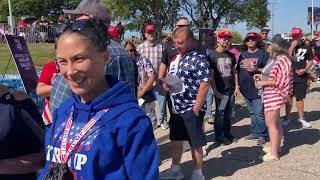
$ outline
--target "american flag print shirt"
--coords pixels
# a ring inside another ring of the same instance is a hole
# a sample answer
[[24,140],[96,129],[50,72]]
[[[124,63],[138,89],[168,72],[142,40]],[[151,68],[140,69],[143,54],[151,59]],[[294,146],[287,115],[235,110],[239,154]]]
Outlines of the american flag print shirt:
[[[200,54],[195,51],[192,51],[188,53],[180,60],[176,77],[182,80],[184,87],[185,91],[179,94],[172,95],[173,102],[173,106],[177,113],[181,114],[192,109],[196,101],[197,95],[200,85],[200,83],[209,81],[210,77],[209,65],[208,60],[206,55]],[[206,109],[205,104],[202,110]]]

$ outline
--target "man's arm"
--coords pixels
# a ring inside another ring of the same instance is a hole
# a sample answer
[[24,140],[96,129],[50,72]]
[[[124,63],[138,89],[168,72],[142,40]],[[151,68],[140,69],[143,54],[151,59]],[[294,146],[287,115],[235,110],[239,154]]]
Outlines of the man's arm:
[[201,108],[205,102],[207,96],[208,90],[210,86],[210,84],[207,80],[207,82],[204,82],[200,83],[200,86],[197,94],[196,101],[193,107],[193,110],[196,115],[199,116],[199,112]]
[[50,97],[52,86],[41,82],[39,82],[36,89],[36,92],[38,96],[46,97]]
[[167,69],[167,65],[163,63],[161,63],[159,68],[159,72],[158,79],[161,79],[165,77]]
[[140,99],[145,93],[151,89],[155,80],[155,78],[156,78],[154,73],[149,73],[148,75],[148,79],[144,87],[143,88],[138,90],[138,94],[137,98]]
[[235,65],[232,70],[234,75],[235,83],[235,96],[241,95],[240,94],[240,89],[238,75],[236,68],[238,68],[236,66],[238,65]]

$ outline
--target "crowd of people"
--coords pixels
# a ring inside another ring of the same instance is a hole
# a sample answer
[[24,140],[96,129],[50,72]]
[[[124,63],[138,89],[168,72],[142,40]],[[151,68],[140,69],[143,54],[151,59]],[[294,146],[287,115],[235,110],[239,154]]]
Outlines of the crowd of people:
[[[31,123],[27,123],[20,127],[30,126],[30,131],[24,131],[14,138],[24,137],[22,146],[6,141],[7,150],[13,153],[0,160],[0,179],[37,178],[35,173],[40,169],[37,179],[184,179],[180,165],[185,143],[190,145],[194,167],[191,180],[205,180],[205,175],[202,170],[207,141],[204,126],[204,119],[214,125],[215,143],[229,145],[237,139],[233,134],[231,121],[235,116],[235,97],[242,95],[250,112],[251,126],[245,140],[256,140],[258,146],[262,146],[264,154],[260,158],[263,162],[280,160],[281,142],[283,135],[282,126],[286,126],[293,117],[289,117],[295,97],[299,120],[303,128],[310,128],[311,124],[304,118],[304,99],[306,98],[308,79],[316,75],[309,71],[313,65],[318,63],[320,56],[320,36],[311,41],[304,37],[301,28],[292,28],[291,34],[294,40],[290,43],[279,35],[268,38],[269,28],[264,28],[259,32],[247,32],[242,44],[243,48],[240,52],[232,46],[232,32],[228,29],[221,29],[215,32],[216,44],[215,48],[208,48],[195,38],[189,20],[185,17],[179,18],[171,35],[163,40],[157,39],[157,32],[155,24],[147,24],[144,29],[145,41],[138,45],[128,41],[123,41],[123,30],[119,22],[118,27],[110,26],[111,12],[98,0],[83,0],[75,10],[63,10],[65,14],[74,18],[73,22],[61,22],[56,32],[55,47],[56,58],[44,65],[36,91],[38,95],[45,97],[45,108],[42,114],[31,112],[27,116],[35,119],[39,127]],[[159,173],[159,154],[154,132],[159,127],[169,132],[172,162],[170,168]],[[4,86],[0,86],[0,105],[11,111],[3,118],[11,119],[15,113],[15,108],[22,112],[17,118],[26,114],[22,107],[33,107],[32,102],[14,103],[12,101],[21,99],[17,92]],[[38,129],[45,130],[45,141],[40,136],[33,133]],[[285,108],[286,112],[284,117],[280,116],[280,108]],[[159,118],[156,114],[156,102],[159,108]],[[21,152],[27,150],[32,144],[31,152]],[[270,146],[266,146],[266,141],[270,141]]]

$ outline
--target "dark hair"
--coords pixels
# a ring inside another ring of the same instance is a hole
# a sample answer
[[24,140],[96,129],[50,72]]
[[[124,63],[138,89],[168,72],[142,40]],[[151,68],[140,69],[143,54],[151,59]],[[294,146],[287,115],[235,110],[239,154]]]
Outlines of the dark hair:
[[85,40],[91,41],[90,42],[90,44],[94,46],[97,50],[101,52],[106,50],[107,49],[107,45],[109,41],[108,36],[106,32],[107,27],[103,24],[93,20],[90,20],[90,23],[92,23],[92,27],[89,26],[79,30],[78,29],[74,30],[72,28],[72,24],[71,24],[65,28],[62,33],[59,37],[58,39],[59,41],[60,37],[66,34],[71,34],[76,33],[85,38]]
[[[256,46],[259,50],[260,49],[265,47],[265,45],[260,34],[258,33],[254,33],[257,35],[256,40]],[[247,51],[248,49],[247,44],[246,46],[246,42],[248,38],[247,36],[242,42],[242,46],[241,44],[242,48],[241,46],[242,51]]]
[[125,41],[124,43],[124,47],[128,46],[126,45],[131,45],[135,50],[136,48],[136,46],[132,43],[134,42],[129,41]]

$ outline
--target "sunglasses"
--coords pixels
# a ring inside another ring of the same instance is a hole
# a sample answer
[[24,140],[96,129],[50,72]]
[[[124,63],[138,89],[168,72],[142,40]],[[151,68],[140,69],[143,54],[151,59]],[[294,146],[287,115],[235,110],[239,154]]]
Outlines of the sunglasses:
[[136,52],[136,50],[134,49],[127,49],[127,50],[129,53]]
[[188,25],[175,25],[180,28],[181,27],[189,27],[191,25],[187,24]]
[[257,40],[258,39],[254,37],[250,37],[246,39],[246,42],[252,42]]
[[59,37],[65,32],[69,30],[74,31],[78,31],[91,30],[95,32],[101,40],[106,42],[106,44],[110,44],[110,40],[106,33],[101,31],[99,28],[99,24],[97,24],[94,20],[90,19],[83,19],[81,20],[77,20],[71,23],[64,23],[60,24],[55,27],[56,35],[57,39]]

